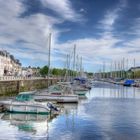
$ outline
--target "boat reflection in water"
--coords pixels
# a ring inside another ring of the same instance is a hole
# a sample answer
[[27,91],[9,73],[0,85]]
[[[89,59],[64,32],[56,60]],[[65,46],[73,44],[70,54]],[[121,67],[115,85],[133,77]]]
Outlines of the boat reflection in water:
[[131,87],[125,87],[121,85],[117,85],[103,82],[95,82],[95,85],[91,92],[91,94],[87,94],[88,98],[88,99],[99,98],[114,98],[119,99],[117,98],[121,99],[119,98],[123,99],[125,98],[126,99],[140,99],[140,90],[139,88]]
[[48,133],[49,125],[48,125],[50,121],[56,117],[56,115],[50,116],[52,115],[47,115],[31,114],[24,114],[16,113],[18,114],[14,113],[5,113],[1,118],[2,120],[7,122],[10,123],[10,126],[14,126],[14,127],[18,128],[18,131],[25,132],[31,134],[29,137],[45,137],[43,136],[47,137]]
[[64,113],[62,114],[71,114],[75,113],[76,114],[78,108],[78,104],[72,103],[69,104],[69,103],[65,104],[58,104],[60,108],[61,107],[62,112]]

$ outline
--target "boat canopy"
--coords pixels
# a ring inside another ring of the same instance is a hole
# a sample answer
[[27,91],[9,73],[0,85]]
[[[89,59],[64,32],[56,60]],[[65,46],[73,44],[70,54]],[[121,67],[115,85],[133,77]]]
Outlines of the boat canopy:
[[77,77],[73,79],[73,81],[77,81],[82,84],[84,84],[88,81],[84,78],[81,77]]
[[32,94],[19,94],[16,98],[17,101],[29,101],[33,100],[33,98]]
[[135,81],[130,79],[126,80],[125,80],[124,84],[131,84],[129,85],[134,84]]
[[57,85],[50,86],[48,89],[50,90],[48,91],[58,91],[62,90],[62,87],[61,86],[57,84]]

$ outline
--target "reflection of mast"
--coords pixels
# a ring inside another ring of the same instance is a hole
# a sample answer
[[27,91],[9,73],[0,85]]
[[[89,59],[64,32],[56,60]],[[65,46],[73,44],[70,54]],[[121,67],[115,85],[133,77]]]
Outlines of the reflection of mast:
[[47,139],[45,140],[49,140],[49,128],[48,119],[47,121]]
[[74,131],[75,125],[75,123],[74,116],[75,118],[74,114],[74,110],[72,110],[72,127]]

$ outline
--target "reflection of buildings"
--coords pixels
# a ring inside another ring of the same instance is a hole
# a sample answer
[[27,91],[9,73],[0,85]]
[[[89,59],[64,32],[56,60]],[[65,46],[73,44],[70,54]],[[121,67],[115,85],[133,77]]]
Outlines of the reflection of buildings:
[[19,60],[14,58],[14,56],[9,53],[8,52],[4,50],[5,51],[0,51],[0,76],[17,76],[21,74],[21,64]]

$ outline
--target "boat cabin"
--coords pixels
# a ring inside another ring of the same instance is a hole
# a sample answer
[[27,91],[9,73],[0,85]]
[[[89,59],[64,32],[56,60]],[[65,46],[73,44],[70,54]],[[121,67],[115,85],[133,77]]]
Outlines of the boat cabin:
[[32,101],[33,99],[33,93],[31,92],[20,92],[19,95],[16,96],[16,101],[23,101],[21,102],[28,101]]

